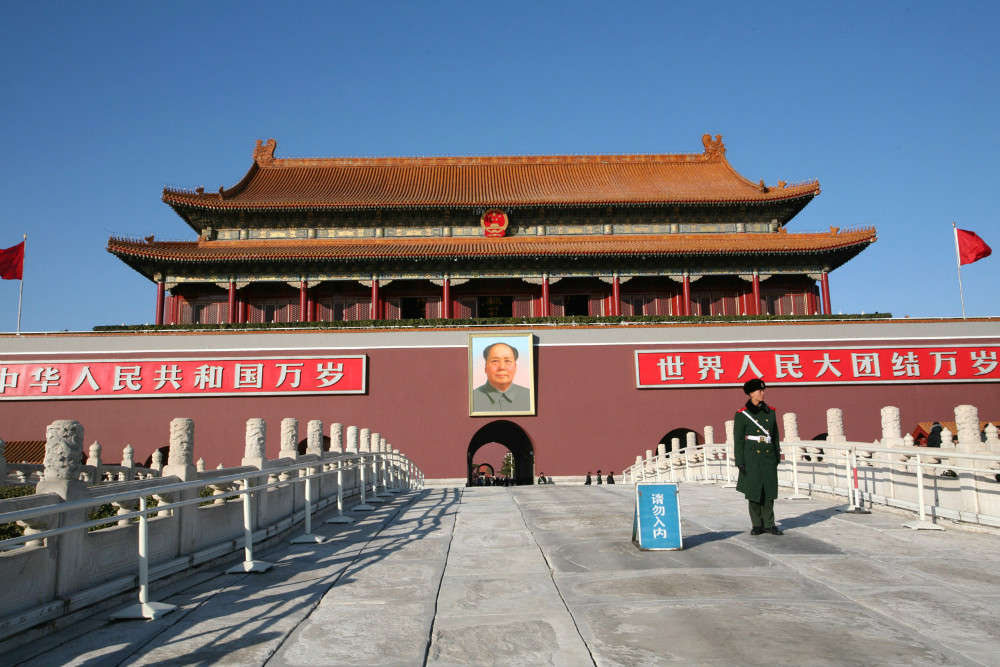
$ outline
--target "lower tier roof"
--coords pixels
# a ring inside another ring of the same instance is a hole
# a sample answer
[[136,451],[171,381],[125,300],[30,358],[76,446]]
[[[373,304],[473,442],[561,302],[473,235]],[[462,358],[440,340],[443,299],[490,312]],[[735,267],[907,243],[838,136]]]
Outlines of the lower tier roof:
[[466,237],[236,240],[183,242],[110,238],[107,250],[147,277],[165,270],[183,268],[188,271],[227,265],[271,266],[288,263],[372,263],[391,268],[393,262],[436,261],[476,262],[489,261],[629,260],[734,258],[747,257],[791,259],[799,256],[812,265],[817,255],[830,255],[831,269],[846,262],[877,239],[875,228],[868,227],[845,231],[834,228],[828,233],[712,234],[571,236]]

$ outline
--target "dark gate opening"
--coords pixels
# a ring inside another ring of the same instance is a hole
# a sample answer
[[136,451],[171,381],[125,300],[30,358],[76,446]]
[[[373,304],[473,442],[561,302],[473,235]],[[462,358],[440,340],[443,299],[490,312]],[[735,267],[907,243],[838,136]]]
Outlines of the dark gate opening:
[[474,455],[482,447],[491,443],[497,443],[508,449],[513,456],[514,464],[514,482],[519,485],[529,485],[534,483],[534,450],[530,439],[522,428],[512,422],[504,420],[498,420],[489,423],[480,428],[470,441],[467,452],[467,486],[473,486],[477,472],[474,468]]

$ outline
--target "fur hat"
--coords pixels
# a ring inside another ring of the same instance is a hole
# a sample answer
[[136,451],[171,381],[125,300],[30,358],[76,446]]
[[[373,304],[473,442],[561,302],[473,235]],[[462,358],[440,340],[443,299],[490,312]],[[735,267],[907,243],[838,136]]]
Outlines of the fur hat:
[[766,388],[765,382],[759,378],[754,378],[744,383],[743,388],[744,394],[749,395],[757,390],[761,390]]

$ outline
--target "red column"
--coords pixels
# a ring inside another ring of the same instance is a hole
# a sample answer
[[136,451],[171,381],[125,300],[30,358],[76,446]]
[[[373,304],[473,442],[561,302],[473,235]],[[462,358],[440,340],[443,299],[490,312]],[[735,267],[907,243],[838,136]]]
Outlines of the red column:
[[551,310],[549,284],[549,279],[547,275],[542,278],[541,317],[546,317],[550,316]]
[[235,281],[230,281],[228,291],[228,323],[232,324],[237,322],[238,318]]
[[682,291],[682,314],[685,316],[691,316],[691,302],[690,279],[689,273],[685,272],[683,276]]
[[163,325],[164,314],[165,288],[164,282],[161,280],[156,282],[156,295],[155,318],[155,325]]
[[180,304],[180,297],[176,295],[171,295],[171,309],[170,320],[172,324],[179,324]]
[[611,308],[613,316],[620,316],[621,312],[620,283],[619,277],[617,274],[613,276],[612,291],[612,299]]
[[442,291],[442,304],[441,315],[443,319],[451,319],[451,307],[450,284],[450,278],[446,276],[443,280]]
[[828,276],[828,272],[824,270],[821,274],[822,308],[822,313],[827,315],[832,314],[829,285]]
[[381,312],[378,279],[373,276],[371,291],[371,319],[381,319]]
[[752,281],[752,306],[750,315],[760,315],[760,280],[758,272],[754,270]]
[[300,281],[299,296],[299,321],[303,322],[307,321],[307,284],[305,280]]
[[314,294],[310,293],[307,288],[307,321],[314,321],[317,319],[316,314],[316,302]]
[[237,299],[237,316],[236,323],[245,323],[247,320],[247,302],[242,298]]

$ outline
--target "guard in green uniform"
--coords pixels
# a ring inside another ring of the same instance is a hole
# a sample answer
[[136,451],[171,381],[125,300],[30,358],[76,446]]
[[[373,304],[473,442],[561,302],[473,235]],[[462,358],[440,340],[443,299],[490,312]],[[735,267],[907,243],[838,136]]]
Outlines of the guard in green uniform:
[[776,412],[764,402],[765,382],[756,378],[745,382],[743,389],[749,398],[745,405],[734,417],[734,459],[739,472],[737,491],[743,493],[749,502],[749,510],[752,526],[751,535],[759,535],[765,532],[775,535],[784,534],[775,524],[773,506],[778,491],[777,468],[780,458],[779,438]]

